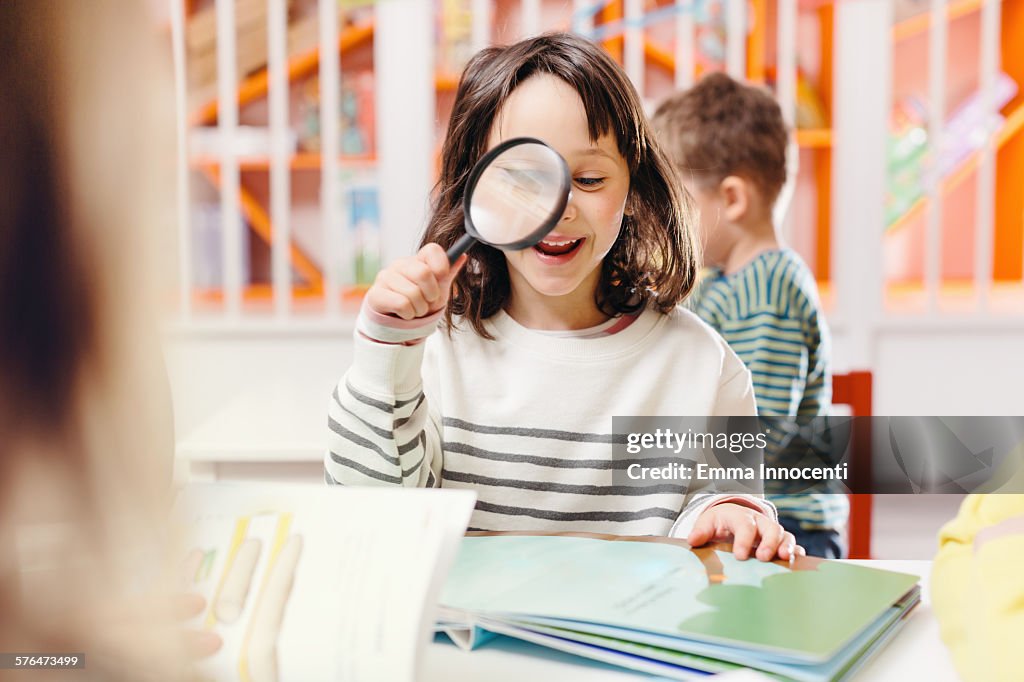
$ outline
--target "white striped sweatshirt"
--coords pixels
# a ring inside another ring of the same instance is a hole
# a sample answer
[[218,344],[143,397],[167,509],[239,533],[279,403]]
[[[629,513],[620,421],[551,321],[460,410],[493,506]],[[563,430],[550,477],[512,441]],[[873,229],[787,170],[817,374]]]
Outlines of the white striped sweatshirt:
[[[334,391],[329,410],[329,449],[325,456],[325,478],[328,484],[471,488],[479,498],[469,526],[472,530],[585,531],[626,535],[659,535],[685,538],[703,509],[730,496],[690,493],[676,481],[639,488],[612,485],[612,416],[745,416],[757,414],[749,371],[716,333],[692,313],[680,308],[667,315],[647,310],[621,332],[595,338],[563,337],[524,328],[502,311],[486,321],[494,340],[483,339],[462,323],[450,335],[435,322],[385,329],[370,315],[362,312],[354,339],[354,362]],[[775,508],[762,498],[745,498],[774,519]],[[406,346],[400,343],[430,334],[424,343]]]

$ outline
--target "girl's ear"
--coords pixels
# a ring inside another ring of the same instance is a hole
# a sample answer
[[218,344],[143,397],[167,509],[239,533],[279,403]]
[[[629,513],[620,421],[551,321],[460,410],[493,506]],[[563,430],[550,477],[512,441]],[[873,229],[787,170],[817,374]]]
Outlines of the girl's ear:
[[731,175],[723,179],[719,185],[718,191],[722,206],[723,217],[728,221],[734,223],[740,222],[749,210],[751,197],[747,181],[740,177]]

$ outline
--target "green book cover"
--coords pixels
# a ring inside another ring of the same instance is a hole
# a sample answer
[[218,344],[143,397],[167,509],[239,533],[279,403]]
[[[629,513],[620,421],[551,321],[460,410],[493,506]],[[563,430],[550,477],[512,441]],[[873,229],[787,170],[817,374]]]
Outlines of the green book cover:
[[659,646],[673,645],[681,651],[722,652],[748,651],[752,657],[784,663],[811,664],[827,662],[838,655],[914,589],[918,577],[851,564],[802,557],[791,566],[784,562],[738,561],[726,549],[709,547],[692,549],[685,541],[650,537],[604,539],[612,536],[503,535],[466,537],[440,597],[446,613],[505,620],[522,624],[555,625],[586,632],[589,625],[603,626],[618,639],[651,642],[654,635]]

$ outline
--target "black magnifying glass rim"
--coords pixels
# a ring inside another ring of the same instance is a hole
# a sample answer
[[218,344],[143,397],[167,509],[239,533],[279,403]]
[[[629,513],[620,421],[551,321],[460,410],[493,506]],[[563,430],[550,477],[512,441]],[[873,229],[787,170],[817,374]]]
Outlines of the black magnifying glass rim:
[[[467,188],[463,197],[464,225],[466,232],[478,241],[498,249],[515,251],[531,247],[540,242],[552,229],[564,213],[568,200],[571,181],[569,170],[564,158],[548,144],[538,138],[528,137],[516,137],[505,141],[488,151],[476,163],[467,182]],[[560,198],[551,212],[538,228],[522,239],[512,242],[499,244],[488,241],[481,236],[473,223],[470,211],[471,200],[477,184],[484,170],[489,167],[496,157],[511,148],[524,144],[535,144],[543,146],[551,150],[558,161],[562,172]]]

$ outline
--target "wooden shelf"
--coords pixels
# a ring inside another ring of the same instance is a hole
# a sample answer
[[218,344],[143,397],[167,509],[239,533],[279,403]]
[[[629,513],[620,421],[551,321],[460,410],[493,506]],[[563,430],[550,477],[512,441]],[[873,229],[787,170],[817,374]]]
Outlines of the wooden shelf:
[[822,129],[797,129],[796,134],[797,142],[800,147],[807,148],[830,148],[832,145],[832,131],[829,127]]
[[[318,153],[299,152],[293,155],[290,160],[289,167],[293,170],[319,170],[322,166],[322,156]],[[338,158],[338,163],[343,168],[372,168],[376,163],[376,155],[367,155],[351,156],[345,155]],[[271,163],[269,156],[248,156],[239,158],[239,167],[241,171],[268,171]],[[192,168],[203,169],[212,168],[217,170],[220,166],[220,158],[215,156],[200,155],[192,158],[189,163]]]
[[[899,42],[928,31],[931,24],[931,14],[929,10],[894,24],[892,31],[892,38],[894,42]],[[947,4],[947,22],[980,10],[985,0],[955,0]]]
[[[829,148],[832,144],[832,129],[798,129],[796,133],[798,145],[805,148]],[[675,58],[667,49],[650,39],[644,39],[644,52],[647,59],[652,63],[672,73],[675,69]]]
[[[943,180],[942,187],[943,194],[948,194],[961,185],[970,175],[976,171],[981,158],[981,150],[974,152]],[[1010,139],[1024,128],[1024,104],[1020,104],[1015,109],[1006,119],[1003,125],[995,136],[995,147],[996,151],[1003,147]],[[928,197],[921,197],[908,210],[887,228],[887,232],[895,232],[913,222],[922,215],[928,204]]]
[[454,91],[457,89],[460,78],[460,74],[444,74],[438,73],[435,78],[435,86],[438,91]]
[[[253,231],[268,245],[272,245],[273,231],[269,216],[257,199],[253,196],[243,187],[239,187],[240,213],[245,217]],[[323,278],[319,266],[293,242],[290,245],[290,264],[309,286],[314,289],[323,288]],[[217,190],[221,187],[220,171],[218,167],[205,166],[200,169]]]
[[656,65],[661,67],[669,72],[674,74],[675,70],[675,58],[668,50],[652,40],[645,38],[644,43],[644,53],[646,58]]
[[[269,284],[250,284],[243,287],[243,300],[248,302],[273,300],[273,286]],[[219,288],[198,288],[193,290],[193,300],[209,303],[219,303],[224,301],[224,291]],[[322,298],[325,294],[322,286],[295,285],[291,286],[291,297],[298,299],[305,299]],[[361,299],[368,289],[368,285],[353,285],[341,288],[341,300]]]
[[[238,105],[241,107],[266,95],[269,87],[267,70],[265,68],[245,79],[238,85]],[[296,55],[288,60],[288,78],[290,82],[309,76],[319,67],[320,51],[318,46]],[[371,21],[344,29],[339,37],[339,53],[343,54],[371,39],[374,33],[374,22]],[[214,99],[200,106],[190,117],[190,125],[203,125],[215,123],[218,116],[218,101]],[[435,85],[438,91],[454,91],[458,85],[460,74],[438,74],[435,79]]]
[[[255,74],[244,79],[238,86],[238,103],[240,107],[266,95],[268,91],[268,71],[264,68]],[[296,55],[288,60],[288,80],[293,81],[311,75],[319,66],[320,50],[318,46]],[[374,32],[374,23],[372,20],[361,24],[345,28],[339,36],[339,52],[343,54],[369,40]],[[190,121],[191,125],[202,125],[216,122],[218,115],[218,101],[214,99],[199,107],[192,115]]]

